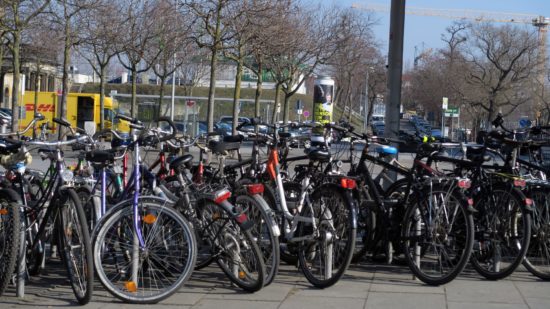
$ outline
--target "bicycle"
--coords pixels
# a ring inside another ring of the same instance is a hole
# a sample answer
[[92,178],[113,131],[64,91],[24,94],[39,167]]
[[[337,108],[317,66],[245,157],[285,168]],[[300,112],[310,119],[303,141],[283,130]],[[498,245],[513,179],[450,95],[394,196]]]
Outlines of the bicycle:
[[[68,271],[68,276],[77,301],[81,304],[85,304],[90,301],[93,289],[93,277],[94,277],[90,237],[83,209],[79,199],[73,187],[73,173],[65,168],[61,147],[87,140],[87,137],[80,137],[71,127],[71,131],[75,136],[74,140],[51,142],[33,140],[17,141],[10,141],[12,149],[20,149],[27,153],[26,146],[54,147],[54,149],[40,147],[39,152],[44,159],[49,159],[55,168],[43,193],[37,201],[28,200],[28,191],[29,187],[25,177],[25,163],[19,163],[10,169],[13,187],[20,195],[22,204],[21,208],[22,228],[19,245],[20,249],[17,273],[17,295],[23,298],[26,274],[32,272],[32,266],[37,267],[38,261],[43,260],[45,247],[43,240],[49,238],[48,234],[54,235],[52,239],[56,240],[58,249],[62,259]],[[56,123],[70,128],[70,124],[65,120],[54,118]],[[23,132],[0,134],[4,136],[15,135],[22,136]],[[30,123],[29,127],[41,118],[39,116]]]
[[[141,174],[140,147],[149,140],[164,141],[172,138],[177,129],[169,118],[159,118],[158,122],[167,121],[172,132],[165,132],[159,129],[147,128],[137,119],[117,114],[118,119],[129,121],[132,132],[132,141],[127,147],[133,151],[133,170],[128,188],[133,196],[111,207],[101,218],[94,229],[93,242],[93,256],[97,274],[103,286],[114,296],[128,303],[155,303],[168,297],[177,291],[189,278],[194,267],[197,252],[194,232],[189,222],[165,200],[154,196],[141,196]],[[92,153],[86,158],[104,166],[114,160],[113,152],[97,151]],[[105,169],[102,169],[101,193],[102,199],[101,212],[105,209],[106,193]],[[111,132],[118,137],[116,132]]]

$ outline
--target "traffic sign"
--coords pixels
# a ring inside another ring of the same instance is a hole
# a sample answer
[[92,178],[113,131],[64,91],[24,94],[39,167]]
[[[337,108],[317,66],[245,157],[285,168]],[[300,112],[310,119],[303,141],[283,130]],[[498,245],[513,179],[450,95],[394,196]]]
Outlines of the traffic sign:
[[302,109],[299,109],[296,111],[298,115],[302,115],[303,111]]
[[303,112],[303,116],[307,118],[311,115],[310,114],[309,111],[305,110]]
[[451,117],[456,118],[458,117],[460,112],[459,113],[459,108],[451,107],[445,110],[445,117]]
[[443,110],[447,110],[448,108],[448,99],[447,97],[443,97],[442,104],[442,108]]
[[187,100],[186,103],[187,106],[190,107],[194,106],[194,105],[196,102],[192,100]]

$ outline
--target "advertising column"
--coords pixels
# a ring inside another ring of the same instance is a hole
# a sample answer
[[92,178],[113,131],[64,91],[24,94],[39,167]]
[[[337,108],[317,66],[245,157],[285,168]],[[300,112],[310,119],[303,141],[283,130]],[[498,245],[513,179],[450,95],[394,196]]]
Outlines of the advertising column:
[[332,122],[333,105],[334,89],[335,81],[329,77],[321,76],[315,80],[314,87],[313,110],[313,121],[316,122],[323,123],[323,124]]

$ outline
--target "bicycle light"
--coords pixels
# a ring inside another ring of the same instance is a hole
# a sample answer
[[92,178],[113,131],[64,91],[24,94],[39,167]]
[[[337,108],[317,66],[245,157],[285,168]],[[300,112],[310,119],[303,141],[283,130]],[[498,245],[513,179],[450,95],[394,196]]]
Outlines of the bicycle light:
[[525,187],[526,185],[526,181],[523,179],[514,179],[514,186],[517,187]]
[[458,182],[458,187],[464,189],[469,189],[471,186],[471,181],[468,179],[460,179]]
[[60,173],[61,179],[65,182],[70,182],[74,179],[74,175],[73,172],[67,169],[65,169]]
[[352,179],[346,178],[342,178],[340,182],[341,183],[341,187],[347,189],[352,189],[356,188],[356,181]]
[[262,184],[251,184],[246,186],[248,194],[252,195],[261,194],[264,192],[264,185]]
[[215,193],[214,198],[214,202],[218,204],[219,204],[225,201],[231,197],[231,192],[228,190],[226,188]]

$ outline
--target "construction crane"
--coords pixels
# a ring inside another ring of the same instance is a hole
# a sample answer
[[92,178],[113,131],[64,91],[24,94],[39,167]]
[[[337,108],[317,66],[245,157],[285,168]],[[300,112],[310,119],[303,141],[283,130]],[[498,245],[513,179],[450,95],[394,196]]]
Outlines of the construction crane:
[[[546,69],[547,56],[547,46],[548,26],[550,23],[550,18],[533,14],[494,12],[466,9],[442,9],[411,7],[406,7],[405,13],[410,15],[431,16],[451,19],[454,20],[464,20],[476,22],[511,23],[522,24],[529,24],[537,27],[538,35],[538,54],[539,74],[537,77],[542,94]],[[366,11],[379,12],[390,12],[390,8],[387,4],[373,3],[365,4],[353,3],[352,8]],[[540,110],[542,104],[537,101],[537,106]]]

